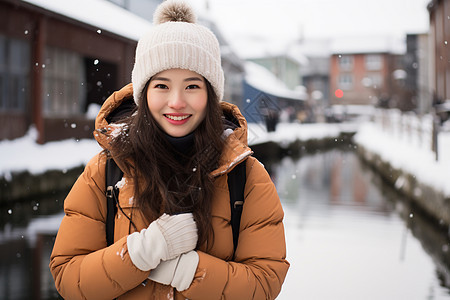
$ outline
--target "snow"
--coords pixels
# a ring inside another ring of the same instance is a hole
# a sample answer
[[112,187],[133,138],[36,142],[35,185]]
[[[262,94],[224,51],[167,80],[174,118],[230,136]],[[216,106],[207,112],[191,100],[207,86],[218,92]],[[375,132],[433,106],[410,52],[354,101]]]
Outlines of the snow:
[[281,123],[276,126],[276,131],[267,133],[265,126],[266,125],[254,123],[248,123],[248,138],[249,146],[269,142],[274,142],[279,144],[282,146],[286,146],[297,140],[303,141],[313,139],[318,139],[338,137],[341,132],[353,132],[357,130],[357,124],[351,123],[328,124],[322,123],[311,124],[289,123]]
[[265,68],[255,63],[251,62],[246,62],[244,63],[246,74],[245,78],[247,83],[257,89],[266,93],[279,97],[301,100],[307,99],[307,94],[304,90],[300,89],[292,90],[287,87],[286,84],[279,79],[268,70]]
[[328,137],[338,137],[340,132],[349,132],[356,131],[355,139],[356,143],[375,153],[379,154],[383,160],[390,162],[392,166],[401,169],[410,174],[416,177],[418,181],[430,186],[439,191],[443,192],[445,196],[450,196],[450,186],[446,175],[450,169],[450,132],[441,132],[438,139],[439,151],[439,161],[435,160],[435,153],[431,151],[431,147],[420,147],[411,141],[399,138],[396,134],[384,131],[377,125],[373,123],[367,122],[362,124],[354,123],[324,124],[300,124],[292,123],[278,124],[276,132],[266,133],[264,125],[251,123],[249,125],[249,134],[248,138],[249,144],[259,144],[272,141],[286,146],[296,140],[318,139]]
[[79,166],[84,165],[97,153],[102,150],[96,141],[92,140],[67,140],[47,143],[43,145],[35,143],[37,134],[35,129],[29,129],[28,134],[21,138],[13,140],[5,140],[0,142],[0,177],[10,178],[12,173],[27,171],[33,174],[41,174],[48,170],[67,170]]
[[450,186],[446,175],[450,169],[450,158],[445,149],[449,149],[450,143],[450,133],[441,133],[438,141],[440,160],[436,161],[434,152],[430,148],[415,147],[409,142],[398,138],[392,133],[388,133],[371,123],[366,123],[360,127],[355,137],[355,141],[371,151],[380,155],[382,159],[391,163],[393,167],[400,169],[416,177],[418,181],[435,188],[437,190],[443,192],[445,196],[450,196]]
[[152,23],[114,4],[105,0],[21,0],[40,7],[92,26],[98,28],[96,33],[101,34],[103,30],[111,32],[116,34],[136,41],[152,27]]
[[91,119],[95,119],[100,111],[101,105],[100,105],[96,103],[92,103],[90,104],[89,105],[86,114],[85,113],[86,118]]
[[121,177],[123,178],[118,182],[116,183],[115,187],[119,189],[123,188],[126,184],[126,179],[125,177]]
[[[450,169],[450,154],[448,150],[450,146],[450,132],[441,132],[438,139],[439,151],[439,161],[435,160],[435,155],[428,147],[420,147],[383,130],[376,124],[368,122],[363,124],[353,123],[326,124],[322,123],[314,124],[279,123],[276,131],[268,133],[262,124],[249,123],[248,138],[250,146],[271,141],[285,146],[296,140],[318,139],[328,137],[338,137],[341,132],[348,132],[357,131],[355,141],[367,149],[378,154],[385,160],[389,161],[394,167],[402,169],[414,176],[421,182],[443,192],[446,196],[450,196],[450,187],[446,175]],[[97,153],[102,150],[95,140],[68,140],[53,142],[41,145],[35,143],[36,132],[33,128],[26,136],[15,140],[5,140],[0,142],[0,176],[11,179],[11,174],[17,172],[28,171],[33,174],[41,174],[50,169],[65,170],[85,164]]]

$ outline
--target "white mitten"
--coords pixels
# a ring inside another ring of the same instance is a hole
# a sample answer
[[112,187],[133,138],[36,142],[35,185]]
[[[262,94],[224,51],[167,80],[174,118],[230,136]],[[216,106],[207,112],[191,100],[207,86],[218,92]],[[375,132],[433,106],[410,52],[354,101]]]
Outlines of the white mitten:
[[127,238],[128,251],[133,264],[142,271],[147,271],[156,268],[161,261],[169,260],[189,251],[195,249],[198,239],[196,224],[191,213],[170,216],[165,214],[150,224],[148,228],[141,231],[130,234]]
[[156,268],[151,270],[149,275],[148,278],[153,281],[166,285],[170,285],[172,282],[175,272],[176,269],[181,256],[177,257],[177,258],[165,261],[162,261]]
[[187,289],[191,284],[193,280],[199,261],[199,257],[196,251],[191,251],[181,255],[177,258],[168,261],[164,261],[160,263],[157,267],[150,272],[149,278],[150,280],[175,287],[178,291],[182,291]]
[[191,251],[186,253],[181,256],[176,269],[171,285],[176,288],[180,292],[188,289],[192,282],[199,262],[199,257],[197,251]]

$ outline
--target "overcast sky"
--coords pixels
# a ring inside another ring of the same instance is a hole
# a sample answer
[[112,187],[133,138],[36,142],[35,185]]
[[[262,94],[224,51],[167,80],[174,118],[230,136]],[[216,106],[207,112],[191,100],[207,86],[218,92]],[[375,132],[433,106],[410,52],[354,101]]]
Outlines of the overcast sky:
[[[296,39],[300,36],[307,38],[329,38],[368,35],[387,35],[402,36],[408,33],[420,33],[427,32],[429,27],[429,16],[426,7],[430,0],[208,0],[210,9],[209,15],[215,20],[221,30],[229,40],[239,37],[251,35],[269,39],[287,41]],[[206,0],[189,0],[198,11],[204,11]]]

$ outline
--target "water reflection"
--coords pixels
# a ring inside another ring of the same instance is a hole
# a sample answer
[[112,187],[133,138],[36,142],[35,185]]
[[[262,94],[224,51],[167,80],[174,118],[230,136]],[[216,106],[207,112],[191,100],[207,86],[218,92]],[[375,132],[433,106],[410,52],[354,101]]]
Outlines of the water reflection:
[[48,267],[49,258],[57,231],[63,215],[62,210],[63,200],[67,192],[27,202],[16,203],[11,207],[1,207],[0,212],[1,217],[0,226],[0,299],[10,300],[29,299],[61,299],[58,294]]
[[405,201],[400,201],[399,196],[382,183],[378,176],[363,166],[353,152],[336,150],[304,157],[298,160],[287,157],[269,166],[284,206],[286,215],[285,222],[288,247],[288,257],[292,265],[279,299],[450,299],[448,252],[449,240],[445,233],[429,223],[416,209]]
[[[296,159],[287,157],[277,162],[265,162],[276,185],[285,209],[285,222],[289,261],[292,265],[279,299],[450,299],[450,263],[449,238],[407,201],[399,199],[399,195],[382,183],[378,176],[362,164],[354,153],[349,151],[333,150]],[[49,258],[57,230],[62,217],[63,194],[0,208],[0,299],[59,299],[48,268]]]

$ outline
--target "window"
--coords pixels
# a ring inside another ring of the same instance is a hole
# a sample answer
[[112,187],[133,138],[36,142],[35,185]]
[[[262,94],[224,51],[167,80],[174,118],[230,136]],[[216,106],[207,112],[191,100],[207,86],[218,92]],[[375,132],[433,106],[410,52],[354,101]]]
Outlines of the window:
[[42,67],[44,72],[43,107],[44,114],[47,116],[69,116],[78,115],[84,113],[86,97],[85,89],[83,84],[85,76],[84,59],[76,53],[57,48],[47,47],[45,63]]
[[365,87],[372,88],[378,88],[382,87],[383,81],[382,75],[378,73],[369,73],[364,77],[362,82]]
[[342,70],[352,70],[353,68],[353,56],[347,55],[339,55],[338,60],[339,68]]
[[365,66],[367,70],[381,70],[382,66],[382,56],[377,54],[372,54],[370,55],[366,55],[365,58]]
[[4,36],[0,35],[0,111],[17,112],[24,112],[27,104],[27,100],[29,96],[30,54],[30,45],[25,41],[17,39],[11,39]]
[[338,78],[338,88],[339,88],[343,90],[349,90],[353,89],[353,76],[350,74],[340,74]]

